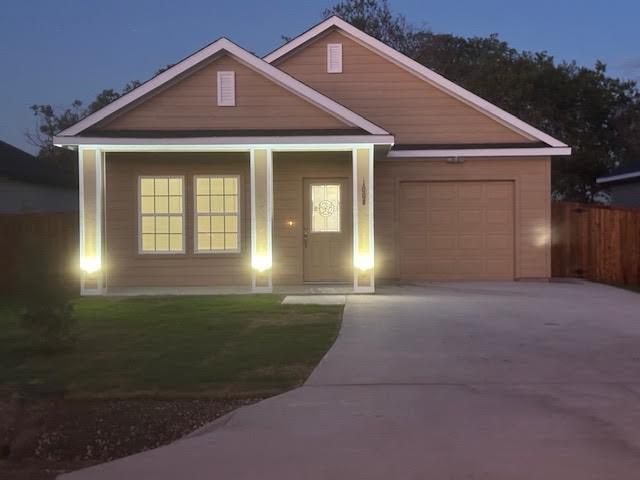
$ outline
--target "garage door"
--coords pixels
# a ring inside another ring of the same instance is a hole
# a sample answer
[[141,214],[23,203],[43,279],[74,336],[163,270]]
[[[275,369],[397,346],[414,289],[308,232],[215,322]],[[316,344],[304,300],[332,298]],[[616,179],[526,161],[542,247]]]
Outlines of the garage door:
[[400,222],[399,265],[401,278],[407,280],[459,280],[514,279],[514,183],[505,181],[477,181],[453,182],[443,181],[439,182],[404,182],[400,184],[399,215]]

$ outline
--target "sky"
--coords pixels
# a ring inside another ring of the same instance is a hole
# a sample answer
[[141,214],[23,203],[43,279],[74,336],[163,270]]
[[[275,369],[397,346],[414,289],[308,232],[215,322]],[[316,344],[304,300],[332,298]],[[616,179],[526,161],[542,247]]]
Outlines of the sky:
[[[28,106],[35,104],[50,104],[63,109],[76,98],[88,103],[104,88],[120,88],[132,79],[145,80],[161,67],[179,60],[221,36],[225,36],[258,55],[263,55],[282,44],[281,35],[295,36],[321,20],[323,9],[335,4],[337,0],[225,0],[2,0],[0,19],[0,139],[31,152],[36,150],[25,139],[25,132],[35,129],[35,119]],[[391,8],[417,27],[464,36],[485,36],[495,32],[512,46],[521,50],[546,51],[558,60],[575,60],[581,65],[592,66],[598,58],[607,64],[611,75],[640,81],[640,0],[388,0]]]

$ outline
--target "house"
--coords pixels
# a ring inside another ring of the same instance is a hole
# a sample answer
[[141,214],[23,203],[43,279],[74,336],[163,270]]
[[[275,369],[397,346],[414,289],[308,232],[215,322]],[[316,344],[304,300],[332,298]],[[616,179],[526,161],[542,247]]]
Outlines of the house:
[[66,171],[52,162],[37,158],[32,155],[5,142],[0,141],[0,214],[15,213],[32,213],[78,211],[78,199],[77,180],[74,172]]
[[336,17],[331,17],[260,59],[223,37],[55,136],[55,145],[79,150],[80,174],[81,262],[84,294],[139,292],[193,292],[195,287],[232,291],[268,292],[307,285],[347,285],[354,292],[373,292],[376,281],[465,280],[546,278],[550,277],[550,157],[570,155],[570,147],[446,79]]
[[597,178],[597,183],[605,185],[609,188],[611,197],[609,202],[615,206],[640,208],[640,160],[620,166],[609,174],[609,175]]

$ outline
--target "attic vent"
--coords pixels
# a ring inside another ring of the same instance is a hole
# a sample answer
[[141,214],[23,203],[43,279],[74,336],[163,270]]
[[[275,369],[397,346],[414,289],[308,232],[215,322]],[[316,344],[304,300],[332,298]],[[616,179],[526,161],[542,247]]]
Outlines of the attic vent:
[[327,44],[327,73],[342,73],[342,44]]
[[218,106],[235,106],[235,71],[217,71],[217,102]]

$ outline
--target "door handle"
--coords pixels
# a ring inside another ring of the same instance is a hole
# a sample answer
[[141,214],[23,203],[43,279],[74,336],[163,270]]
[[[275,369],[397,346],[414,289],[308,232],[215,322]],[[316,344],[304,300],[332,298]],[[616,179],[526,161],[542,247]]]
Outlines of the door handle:
[[303,242],[305,249],[307,246],[308,237],[308,233],[307,229],[304,229],[303,234]]

